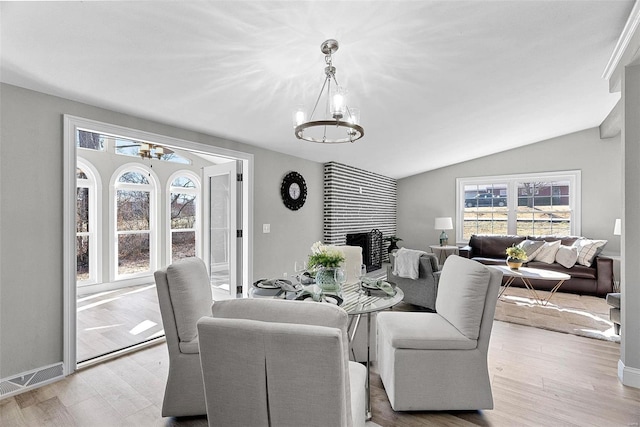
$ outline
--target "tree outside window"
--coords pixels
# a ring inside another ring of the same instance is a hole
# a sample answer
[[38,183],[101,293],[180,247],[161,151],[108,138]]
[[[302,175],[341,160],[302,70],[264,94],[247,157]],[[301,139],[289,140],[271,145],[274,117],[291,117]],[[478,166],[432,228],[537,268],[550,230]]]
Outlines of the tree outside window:
[[197,242],[197,197],[199,190],[195,180],[187,176],[179,176],[172,181],[170,188],[170,218],[171,240],[171,258],[172,262],[183,258],[196,256]]
[[116,222],[117,244],[117,276],[124,276],[151,271],[150,235],[151,231],[151,197],[153,188],[146,176],[139,171],[126,171],[120,175],[117,182],[116,197]]
[[90,224],[89,220],[90,206],[90,189],[92,184],[85,172],[78,168],[76,175],[77,182],[76,193],[76,279],[78,282],[90,280]]

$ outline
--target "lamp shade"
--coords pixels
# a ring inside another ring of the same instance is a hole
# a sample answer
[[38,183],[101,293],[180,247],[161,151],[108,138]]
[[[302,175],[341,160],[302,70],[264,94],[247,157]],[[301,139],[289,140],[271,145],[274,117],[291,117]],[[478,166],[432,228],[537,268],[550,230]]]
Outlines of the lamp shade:
[[615,220],[613,235],[621,235],[621,218],[620,220],[619,218]]
[[449,230],[453,229],[452,217],[438,217],[436,218],[435,219],[435,223],[434,228],[437,230]]

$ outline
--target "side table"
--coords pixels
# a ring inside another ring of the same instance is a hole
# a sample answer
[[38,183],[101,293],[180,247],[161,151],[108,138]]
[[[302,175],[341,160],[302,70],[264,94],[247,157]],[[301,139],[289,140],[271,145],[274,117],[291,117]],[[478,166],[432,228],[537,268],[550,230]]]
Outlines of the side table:
[[428,246],[438,259],[439,265],[443,265],[447,257],[454,254],[458,254],[459,250],[458,246],[452,246],[450,245],[446,246],[434,245]]

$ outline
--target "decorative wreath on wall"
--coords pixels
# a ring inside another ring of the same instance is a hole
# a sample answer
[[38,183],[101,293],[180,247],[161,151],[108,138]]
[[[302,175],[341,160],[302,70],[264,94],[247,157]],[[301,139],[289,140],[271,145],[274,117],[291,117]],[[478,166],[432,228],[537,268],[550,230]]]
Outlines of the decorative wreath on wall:
[[307,188],[305,180],[298,172],[293,171],[290,172],[283,178],[281,186],[281,194],[284,205],[291,210],[298,210],[303,206],[306,200],[307,192]]

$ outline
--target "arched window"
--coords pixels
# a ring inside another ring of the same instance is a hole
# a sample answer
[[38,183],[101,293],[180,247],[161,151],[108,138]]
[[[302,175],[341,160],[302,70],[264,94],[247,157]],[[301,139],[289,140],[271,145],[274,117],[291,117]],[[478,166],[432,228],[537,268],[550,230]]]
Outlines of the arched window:
[[141,165],[128,164],[118,169],[114,175],[115,177],[112,187],[114,191],[113,197],[114,203],[114,220],[113,227],[115,231],[114,248],[115,262],[112,270],[116,279],[120,279],[150,274],[156,267],[156,247],[155,243],[156,205],[157,180],[148,169]]
[[200,256],[199,235],[199,226],[200,222],[199,213],[199,203],[200,185],[198,177],[190,171],[180,171],[173,174],[169,181],[168,191],[169,195],[168,199],[169,203],[169,235],[170,245],[169,256],[170,262],[187,257]]
[[76,282],[78,286],[98,283],[100,273],[99,262],[100,258],[99,247],[101,225],[99,212],[97,208],[100,197],[100,182],[98,173],[88,161],[78,158],[76,172]]

